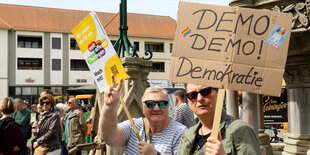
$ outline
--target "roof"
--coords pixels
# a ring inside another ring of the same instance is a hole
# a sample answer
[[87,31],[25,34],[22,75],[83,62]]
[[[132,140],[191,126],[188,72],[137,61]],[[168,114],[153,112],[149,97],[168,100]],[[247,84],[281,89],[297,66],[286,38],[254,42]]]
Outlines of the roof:
[[[48,32],[71,33],[71,30],[81,21],[86,17],[89,11],[85,11],[73,10],[38,7],[17,5],[5,4],[0,4],[0,28],[3,28],[16,30],[35,31]],[[176,26],[176,21],[172,18],[168,16],[149,15],[143,14],[127,13],[128,36],[142,37],[161,38],[169,38],[173,39]],[[107,33],[110,35],[119,35],[119,17],[118,13],[114,13],[96,12],[102,24],[105,28]]]

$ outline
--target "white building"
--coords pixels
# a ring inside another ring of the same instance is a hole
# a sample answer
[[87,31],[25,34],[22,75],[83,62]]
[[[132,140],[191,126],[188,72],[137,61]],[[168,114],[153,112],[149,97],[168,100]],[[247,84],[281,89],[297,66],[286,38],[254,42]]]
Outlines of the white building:
[[[90,12],[82,11],[37,7],[4,4],[0,4],[0,87],[0,100],[7,96],[16,97],[20,97],[28,100],[33,103],[37,100],[40,92],[45,88],[52,89],[55,95],[62,94],[63,90],[71,87],[94,84],[92,77],[72,34],[71,30]],[[128,34],[129,40],[137,46],[139,56],[144,58],[144,51],[147,49],[153,51],[153,67],[150,69],[149,80],[164,81],[168,80],[169,65],[176,22],[172,17],[129,13],[128,14],[127,20],[129,29]],[[102,24],[105,28],[112,42],[117,40],[119,33],[119,18],[118,14],[110,13],[97,12]]]

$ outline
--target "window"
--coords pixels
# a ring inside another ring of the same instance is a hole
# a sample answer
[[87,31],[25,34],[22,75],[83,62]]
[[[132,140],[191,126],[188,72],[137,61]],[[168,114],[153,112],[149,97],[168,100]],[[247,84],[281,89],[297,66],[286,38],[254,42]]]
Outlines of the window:
[[22,36],[18,36],[18,44],[17,46],[21,48],[42,48],[42,37],[36,37]]
[[136,50],[138,53],[139,49],[139,42],[134,42],[134,45],[136,46]]
[[61,49],[61,38],[52,38],[52,49]]
[[20,70],[42,70],[42,59],[36,58],[18,58],[18,63],[17,61],[18,65],[17,68]]
[[174,44],[170,43],[170,53],[172,53],[173,45]]
[[153,61],[152,66],[150,70],[150,72],[165,72],[165,63],[163,62],[154,62]]
[[152,51],[153,52],[164,52],[164,44],[162,43],[145,43],[145,49],[148,50]]
[[89,69],[85,61],[86,60],[76,60],[72,59],[70,60],[71,66],[71,71],[89,71]]
[[75,39],[73,38],[71,38],[70,41],[70,49],[73,50],[80,50],[80,49]]
[[61,70],[61,59],[52,59],[52,70],[59,70],[57,71]]
[[38,94],[37,89],[37,87],[22,87],[22,95],[37,95]]

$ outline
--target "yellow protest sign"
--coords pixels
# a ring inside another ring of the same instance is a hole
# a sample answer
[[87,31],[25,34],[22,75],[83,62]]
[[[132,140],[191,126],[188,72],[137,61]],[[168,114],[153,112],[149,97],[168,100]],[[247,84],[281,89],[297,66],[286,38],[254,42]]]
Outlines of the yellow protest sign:
[[94,11],[93,11],[85,17],[72,31],[73,34],[87,63],[90,70],[98,87],[100,92],[103,92],[111,83],[111,74],[114,74],[116,82],[118,82],[120,78],[127,79],[127,75],[122,64],[117,55],[114,48],[103,27],[100,22],[98,17]]

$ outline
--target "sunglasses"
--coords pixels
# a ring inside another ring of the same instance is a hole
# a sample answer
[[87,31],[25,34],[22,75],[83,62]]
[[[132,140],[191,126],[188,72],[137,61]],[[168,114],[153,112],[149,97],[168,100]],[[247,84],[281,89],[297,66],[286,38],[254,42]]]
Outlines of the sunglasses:
[[198,96],[198,93],[199,93],[203,96],[206,97],[211,94],[211,93],[212,88],[211,87],[207,87],[207,88],[202,89],[198,92],[194,91],[192,92],[190,92],[186,94],[188,99],[191,100],[196,100]]
[[156,104],[161,108],[159,109],[165,109],[167,107],[168,103],[168,101],[162,100],[161,101],[147,100],[148,101],[144,101],[144,102],[148,108],[153,109],[154,108]]
[[41,102],[41,105],[48,105],[52,102],[47,101],[49,102]]

